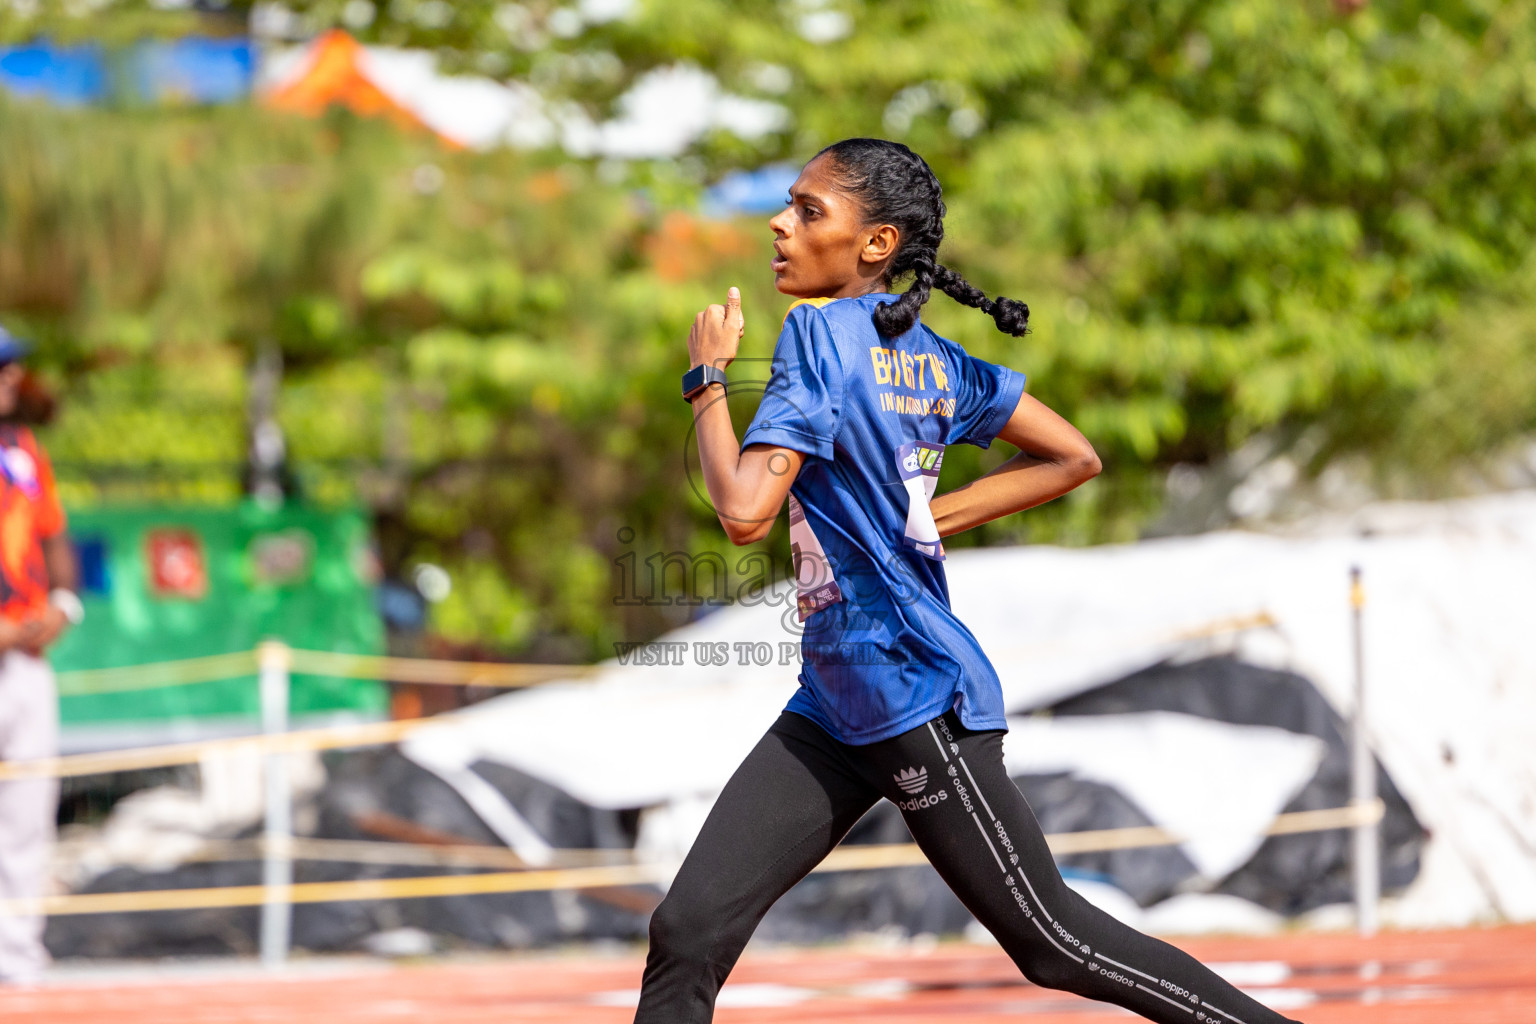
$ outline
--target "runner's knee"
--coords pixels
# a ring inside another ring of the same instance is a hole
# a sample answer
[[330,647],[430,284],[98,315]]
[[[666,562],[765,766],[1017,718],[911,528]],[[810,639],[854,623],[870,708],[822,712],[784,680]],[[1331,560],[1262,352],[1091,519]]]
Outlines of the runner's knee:
[[724,922],[717,908],[713,908],[674,889],[656,908],[650,920],[649,933],[652,954],[678,960],[702,961],[708,958],[713,939]]
[[1013,958],[1025,978],[1033,984],[1042,988],[1072,991],[1081,983],[1081,966],[1065,957],[1057,950],[1044,943],[1031,943],[1026,952]]
[[[1029,982],[1044,988],[1069,991],[1081,994],[1090,974],[1085,961],[1078,958],[1097,946],[1103,937],[1102,930],[1094,921],[1099,912],[1079,894],[1063,884],[1052,884],[1053,880],[1042,873],[1035,876],[1051,914],[1044,919],[1037,917],[1027,923],[1019,919],[1009,920],[1013,939],[1002,944]],[[1057,935],[1055,939],[1041,931],[1043,927]]]

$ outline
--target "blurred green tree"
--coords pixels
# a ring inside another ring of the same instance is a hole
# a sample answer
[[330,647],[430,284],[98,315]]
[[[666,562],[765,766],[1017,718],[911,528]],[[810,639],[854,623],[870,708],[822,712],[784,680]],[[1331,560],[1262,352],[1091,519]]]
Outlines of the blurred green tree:
[[[312,123],[253,110],[61,112],[14,104],[0,108],[11,156],[0,170],[0,313],[49,343],[47,360],[73,399],[51,442],[81,501],[113,494],[112,475],[156,466],[174,495],[230,496],[242,450],[243,369],[256,345],[275,340],[288,364],[282,416],[308,492],[319,499],[363,498],[377,510],[387,566],[440,560],[460,583],[435,620],[450,637],[548,656],[586,656],[682,620],[694,606],[617,604],[616,559],[675,551],[720,552],[736,563],[684,471],[688,413],[674,395],[687,317],[735,283],[747,290],[748,359],[767,357],[782,305],[762,268],[769,234],[761,224],[707,223],[686,212],[703,181],[731,168],[801,157],[846,134],[878,134],[906,141],[933,162],[951,206],[944,258],[986,288],[1029,300],[1037,328],[1023,341],[998,336],[986,319],[935,298],[929,321],[979,354],[1027,370],[1033,392],[1079,424],[1105,457],[1106,475],[1064,501],[979,531],[970,541],[1092,542],[1133,537],[1160,513],[1170,466],[1216,466],[1255,437],[1292,450],[1307,474],[1368,458],[1389,493],[1443,493],[1536,429],[1536,245],[1536,4],[1467,1],[1372,3],[1350,13],[1322,0],[1080,0],[1054,3],[653,0],[559,4],[325,1],[289,5],[311,30],[340,24],[372,41],[434,48],[453,66],[518,78],[597,117],[648,71],[685,62],[707,69],[731,92],[783,104],[786,127],[751,141],[713,130],[678,161],[598,165],[541,154],[449,152],[430,139],[337,115]],[[947,485],[1003,456],[959,451],[946,461]]]
[[[1423,488],[1450,481],[1467,458],[1497,452],[1530,426],[1531,405],[1502,363],[1530,350],[1532,191],[1536,6],[1487,0],[1331,3],[1326,0],[1059,0],[1055,2],[860,0],[622,0],[576,3],[393,3],[371,8],[325,1],[296,5],[315,25],[341,23],[382,42],[435,48],[451,64],[521,77],[599,117],[646,73],[679,63],[703,67],[734,93],[781,103],[790,113],[782,130],[748,142],[716,130],[693,149],[702,173],[810,153],[844,135],[879,134],[904,140],[928,157],[947,185],[951,214],[947,258],[985,285],[1029,298],[1040,328],[1022,348],[989,336],[985,324],[935,308],[931,319],[986,355],[1017,361],[1036,376],[1035,393],[1074,415],[1106,455],[1112,472],[1062,507],[982,533],[1084,540],[1134,536],[1162,500],[1160,477],[1172,462],[1207,466],[1261,432],[1296,446],[1313,475],[1346,453],[1372,452],[1378,469]],[[1445,342],[1491,316],[1504,326],[1505,346],[1495,359]],[[1471,378],[1493,392],[1468,406],[1430,398]],[[959,458],[954,470],[973,472],[979,459]]]

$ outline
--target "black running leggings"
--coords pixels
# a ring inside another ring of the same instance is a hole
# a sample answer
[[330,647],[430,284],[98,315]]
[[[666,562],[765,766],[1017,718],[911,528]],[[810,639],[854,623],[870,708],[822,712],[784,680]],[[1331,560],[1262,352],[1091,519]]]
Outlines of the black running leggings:
[[730,779],[650,924],[650,944],[636,1024],[704,1024],[711,1020],[716,996],[762,916],[776,900],[823,859],[881,796],[896,802],[917,844],[967,908],[993,934],[1030,982],[1121,1006],[1162,1024],[1282,1024],[1290,1020],[1246,996],[1181,950],[1131,929],[1089,903],[1063,883],[1033,812],[1004,769],[1001,731],[970,732],[952,712],[892,739],[864,746],[842,744],[804,717],[785,712]]

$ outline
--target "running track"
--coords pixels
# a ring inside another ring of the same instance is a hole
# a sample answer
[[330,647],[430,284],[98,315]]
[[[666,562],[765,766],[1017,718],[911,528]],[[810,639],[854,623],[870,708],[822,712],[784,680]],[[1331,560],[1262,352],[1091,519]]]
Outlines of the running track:
[[[395,966],[362,961],[313,961],[273,978],[236,965],[193,973],[183,970],[72,976],[66,971],[41,990],[0,992],[0,1020],[10,1024],[354,1024],[399,1021],[427,1024],[509,1024],[513,1022],[628,1024],[641,964],[636,955],[540,954],[466,963]],[[1256,939],[1195,940],[1179,943],[1306,1024],[1536,1024],[1536,926],[1386,935],[1367,941],[1335,934]],[[723,992],[719,1024],[826,1024],[864,1020],[911,1024],[1104,1024],[1130,1021],[1129,1015],[1025,984],[995,948],[948,943],[932,948],[869,950],[830,948],[748,954]]]

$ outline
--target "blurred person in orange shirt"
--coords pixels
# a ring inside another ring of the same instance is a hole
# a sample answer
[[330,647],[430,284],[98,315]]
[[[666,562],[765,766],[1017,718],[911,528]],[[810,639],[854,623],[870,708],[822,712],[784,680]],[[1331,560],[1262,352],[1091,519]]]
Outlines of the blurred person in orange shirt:
[[[28,425],[50,415],[52,403],[21,366],[28,347],[0,327],[0,762],[23,761],[56,756],[58,744],[58,705],[53,672],[43,653],[69,626],[83,619],[83,607],[76,593],[77,567],[49,461]],[[55,829],[58,790],[56,778],[0,781],[0,899],[42,896]],[[44,920],[40,915],[0,915],[0,983],[26,984],[35,981],[49,962],[42,940]]]

